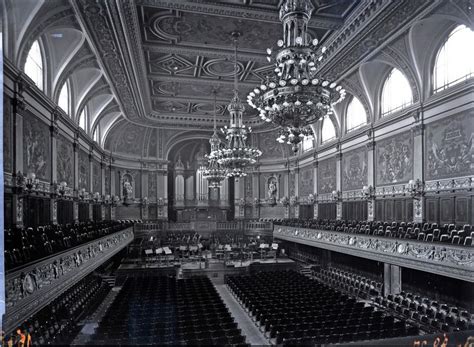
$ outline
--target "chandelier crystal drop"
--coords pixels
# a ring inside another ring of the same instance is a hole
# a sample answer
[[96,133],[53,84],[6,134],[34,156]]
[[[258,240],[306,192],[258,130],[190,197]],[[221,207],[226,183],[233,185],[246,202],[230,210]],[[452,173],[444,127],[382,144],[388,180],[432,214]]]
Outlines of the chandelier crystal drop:
[[247,95],[248,104],[259,111],[261,119],[283,128],[301,129],[321,119],[331,110],[333,105],[343,100],[345,96],[345,91],[340,85],[321,76],[317,72],[326,51],[326,47],[322,48],[318,54],[318,39],[313,39],[310,43],[310,36],[307,32],[307,26],[314,8],[310,0],[286,0],[280,9],[279,18],[283,25],[283,39],[277,42],[277,49],[267,48],[267,60],[274,63],[274,73],[266,77],[266,81]]
[[205,156],[208,161],[207,167],[203,168],[202,174],[204,178],[208,180],[208,185],[212,188],[216,188],[220,187],[221,183],[227,176],[226,170],[219,164],[216,158],[211,158],[212,152],[220,150],[221,141],[217,133],[216,126],[216,97],[217,91],[215,90],[213,91],[214,97],[214,130],[213,134],[209,140],[211,148],[211,154],[206,154]]
[[300,128],[293,128],[287,127],[289,128],[281,128],[279,131],[279,135],[276,140],[278,142],[282,144],[285,143],[292,146],[292,150],[295,154],[298,150],[298,144],[307,139],[314,140],[313,132],[310,127]]
[[234,96],[227,108],[230,115],[230,127],[226,126],[221,130],[225,136],[226,142],[224,146],[212,151],[209,156],[209,160],[214,160],[226,169],[226,177],[242,177],[247,175],[248,168],[256,163],[258,158],[262,153],[259,149],[246,145],[247,136],[251,133],[252,129],[243,125],[243,114],[246,108],[239,98],[237,78],[237,42],[240,32],[233,32],[232,35],[235,47],[234,62]]

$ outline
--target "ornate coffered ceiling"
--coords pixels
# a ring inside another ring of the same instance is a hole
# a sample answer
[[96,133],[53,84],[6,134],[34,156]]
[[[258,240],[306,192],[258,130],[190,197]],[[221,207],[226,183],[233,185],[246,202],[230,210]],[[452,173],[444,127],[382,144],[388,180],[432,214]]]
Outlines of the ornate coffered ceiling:
[[[282,0],[134,0],[126,1],[104,0],[79,0],[71,2],[77,14],[80,23],[88,33],[91,44],[108,78],[126,119],[140,125],[164,128],[211,130],[213,122],[213,90],[217,88],[217,110],[219,126],[226,124],[225,108],[232,94],[234,69],[233,62],[233,48],[230,37],[231,31],[239,30],[242,34],[239,44],[238,72],[240,93],[243,100],[248,92],[260,84],[266,74],[274,69],[266,60],[265,48],[274,45],[281,36],[281,26],[277,12]],[[320,69],[331,79],[341,80],[353,72],[361,61],[383,49],[384,43],[423,11],[427,11],[440,1],[384,0],[311,0],[316,9],[310,22],[310,35],[318,38],[327,49]],[[245,118],[246,123],[257,129],[267,130],[268,126],[262,123],[253,110],[248,107]]]

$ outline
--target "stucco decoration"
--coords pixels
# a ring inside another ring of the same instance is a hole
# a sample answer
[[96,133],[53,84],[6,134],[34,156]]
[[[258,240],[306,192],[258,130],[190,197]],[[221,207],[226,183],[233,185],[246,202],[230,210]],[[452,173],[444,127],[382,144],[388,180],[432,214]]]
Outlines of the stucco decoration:
[[115,128],[113,133],[108,136],[113,136],[115,142],[114,147],[116,152],[141,156],[142,154],[142,147],[144,139],[144,135],[146,128],[129,123],[127,123],[119,129]]
[[157,129],[152,129],[148,145],[148,157],[157,157]]
[[345,153],[342,158],[342,190],[353,190],[362,188],[367,182],[367,151],[365,146],[355,150]]
[[148,197],[151,199],[156,199],[157,195],[157,173],[155,172],[152,172],[148,173]]
[[92,163],[93,175],[93,179],[92,190],[94,193],[97,192],[101,193],[101,171],[100,164],[96,161],[94,160]]
[[336,189],[336,158],[332,158],[319,162],[318,167],[318,193],[323,194],[330,193]]
[[73,159],[74,159],[72,143],[67,140],[64,136],[57,136],[57,179],[58,183],[63,181],[67,183],[69,187],[73,187]]
[[26,173],[30,172],[35,173],[37,178],[46,180],[50,179],[51,170],[50,167],[50,134],[48,126],[39,120],[34,116],[26,113],[23,118],[23,133],[24,139],[23,144],[23,150],[24,172]]
[[13,158],[12,135],[12,116],[11,99],[5,96],[3,103],[3,168],[5,172],[12,173],[13,163]]
[[465,176],[474,174],[474,149],[473,145],[474,129],[474,110],[469,110],[436,122],[426,125],[426,139],[425,154],[427,159],[425,163],[426,176],[428,180]]
[[380,141],[376,143],[376,181],[377,185],[390,184],[409,181],[413,176],[413,138],[411,132],[406,132]]
[[314,193],[313,182],[313,168],[309,167],[300,170],[299,175],[299,196],[302,197],[306,197],[309,195]]
[[259,133],[255,136],[258,138],[259,147],[262,151],[262,155],[260,160],[273,159],[284,158],[285,152],[282,144],[278,143],[275,139],[279,136],[275,130],[270,132],[265,132]]
[[84,189],[89,192],[89,158],[87,153],[81,150],[79,152],[78,158],[79,157],[78,163],[79,168],[78,187],[80,189]]
[[105,194],[107,195],[111,195],[111,187],[110,174],[110,170],[108,166],[105,171]]

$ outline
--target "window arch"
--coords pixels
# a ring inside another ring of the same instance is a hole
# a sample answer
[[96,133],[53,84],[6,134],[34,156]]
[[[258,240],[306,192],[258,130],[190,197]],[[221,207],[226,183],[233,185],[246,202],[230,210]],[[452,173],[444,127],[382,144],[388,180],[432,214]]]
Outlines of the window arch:
[[70,95],[68,82],[66,81],[63,85],[60,92],[58,100],[58,106],[62,108],[69,116],[70,112]]
[[79,117],[79,125],[82,129],[86,131],[87,120],[87,116],[86,107],[84,107]]
[[314,140],[312,136],[305,136],[303,139],[302,144],[302,148],[303,152],[307,151],[313,148],[314,146]]
[[443,45],[438,52],[433,73],[433,91],[435,93],[450,87],[464,80],[473,76],[474,72],[474,31],[464,25],[459,25],[450,33]]
[[350,102],[347,108],[346,117],[346,131],[349,132],[358,128],[366,124],[367,124],[367,115],[365,109],[362,104],[358,98],[354,96]]
[[330,119],[329,115],[327,115],[323,118],[322,123],[321,138],[321,142],[324,143],[332,140],[336,138],[336,130],[332,120]]
[[393,68],[386,79],[384,83],[382,91],[381,104],[381,112],[382,116],[389,114],[402,109],[410,105],[413,101],[413,99],[411,87],[407,79],[401,71],[395,68]]
[[39,89],[43,90],[44,86],[43,61],[41,50],[38,40],[33,42],[33,43],[28,53],[24,68],[24,72],[29,76],[38,87]]

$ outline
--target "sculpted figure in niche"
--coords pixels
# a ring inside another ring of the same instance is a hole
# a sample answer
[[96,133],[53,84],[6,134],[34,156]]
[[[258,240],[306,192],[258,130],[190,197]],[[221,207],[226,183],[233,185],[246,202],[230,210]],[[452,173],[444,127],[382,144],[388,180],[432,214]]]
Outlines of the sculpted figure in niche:
[[132,197],[133,189],[132,185],[131,184],[128,179],[126,179],[123,184],[123,193],[126,198],[128,198]]
[[276,183],[274,178],[272,178],[269,180],[268,189],[268,198],[271,199],[276,199],[277,189]]

